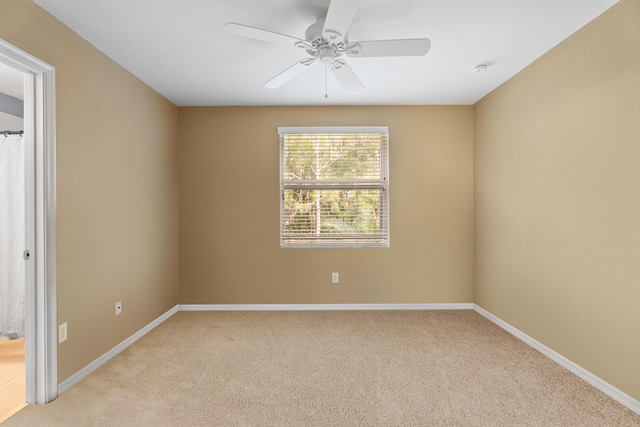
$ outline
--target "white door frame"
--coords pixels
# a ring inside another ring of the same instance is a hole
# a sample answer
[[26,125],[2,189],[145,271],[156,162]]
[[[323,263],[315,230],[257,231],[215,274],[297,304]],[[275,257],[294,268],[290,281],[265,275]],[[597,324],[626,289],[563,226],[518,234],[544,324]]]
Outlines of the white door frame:
[[26,200],[26,247],[30,252],[30,258],[26,263],[26,290],[25,297],[26,322],[25,335],[26,399],[27,403],[42,404],[52,402],[58,396],[57,371],[57,358],[56,247],[56,173],[55,110],[55,69],[51,66],[10,44],[0,38],[0,61],[25,73],[24,103],[25,107],[24,123],[26,150],[25,184]]

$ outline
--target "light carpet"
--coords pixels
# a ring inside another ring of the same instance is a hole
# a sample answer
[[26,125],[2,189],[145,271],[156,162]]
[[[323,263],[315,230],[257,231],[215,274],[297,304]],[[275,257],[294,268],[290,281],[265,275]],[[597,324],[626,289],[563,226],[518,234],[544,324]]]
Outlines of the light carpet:
[[470,311],[328,311],[324,312],[179,312],[50,404],[30,406],[8,420],[6,426],[549,426],[640,426],[639,416],[474,312]]

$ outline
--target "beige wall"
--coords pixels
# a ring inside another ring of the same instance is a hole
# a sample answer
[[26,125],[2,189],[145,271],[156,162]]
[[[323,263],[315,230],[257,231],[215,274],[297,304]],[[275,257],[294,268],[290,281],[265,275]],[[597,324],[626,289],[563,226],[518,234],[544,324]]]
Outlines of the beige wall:
[[[185,304],[318,303],[425,303],[472,302],[473,247],[472,144],[472,106],[456,107],[295,107],[179,108],[180,145],[180,257],[181,275],[180,302]],[[276,130],[277,126],[315,126],[319,125],[388,125],[390,129],[390,182],[391,248],[361,249],[279,249],[279,142]],[[340,272],[340,285],[331,284],[332,271]]]
[[640,399],[640,209],[640,29],[640,1],[624,0],[544,56],[475,106],[475,198],[476,256],[475,293],[476,303],[635,398]]
[[[68,341],[58,346],[58,378],[61,382],[178,303],[178,241],[177,108],[142,83],[28,0],[1,0],[0,5],[0,38],[56,67],[57,129],[57,210],[58,322],[68,322]],[[120,298],[123,303],[123,315],[114,317],[114,304]]]

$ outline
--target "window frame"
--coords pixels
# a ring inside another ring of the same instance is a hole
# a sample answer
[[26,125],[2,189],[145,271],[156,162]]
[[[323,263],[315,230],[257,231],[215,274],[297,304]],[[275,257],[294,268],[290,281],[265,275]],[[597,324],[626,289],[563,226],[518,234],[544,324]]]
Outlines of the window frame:
[[[278,127],[279,141],[279,147],[280,213],[279,217],[280,229],[280,248],[390,248],[390,229],[389,176],[389,126],[326,126],[322,127]],[[286,166],[284,154],[286,135],[299,134],[311,135],[344,134],[357,134],[360,133],[380,133],[380,177],[376,185],[364,185],[356,183],[355,180],[345,180],[344,185],[336,180],[331,180],[330,184],[324,184],[315,180],[298,181],[297,184],[285,179],[285,172]],[[380,189],[380,209],[381,213],[379,221],[380,234],[373,237],[363,235],[353,235],[342,238],[336,236],[325,238],[293,238],[287,239],[285,220],[285,191],[300,188],[300,184],[311,190],[333,189],[337,190],[350,189]]]

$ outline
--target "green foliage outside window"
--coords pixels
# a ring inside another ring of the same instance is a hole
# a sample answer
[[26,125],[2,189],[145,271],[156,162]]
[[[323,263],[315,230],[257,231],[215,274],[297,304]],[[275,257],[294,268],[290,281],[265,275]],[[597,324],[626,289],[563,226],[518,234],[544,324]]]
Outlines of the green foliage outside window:
[[386,184],[386,177],[382,176],[384,156],[380,134],[348,134],[286,134],[282,152],[284,190],[283,199],[283,237],[292,241],[307,239],[353,241],[368,239],[374,242],[380,240],[383,221],[383,194]]

